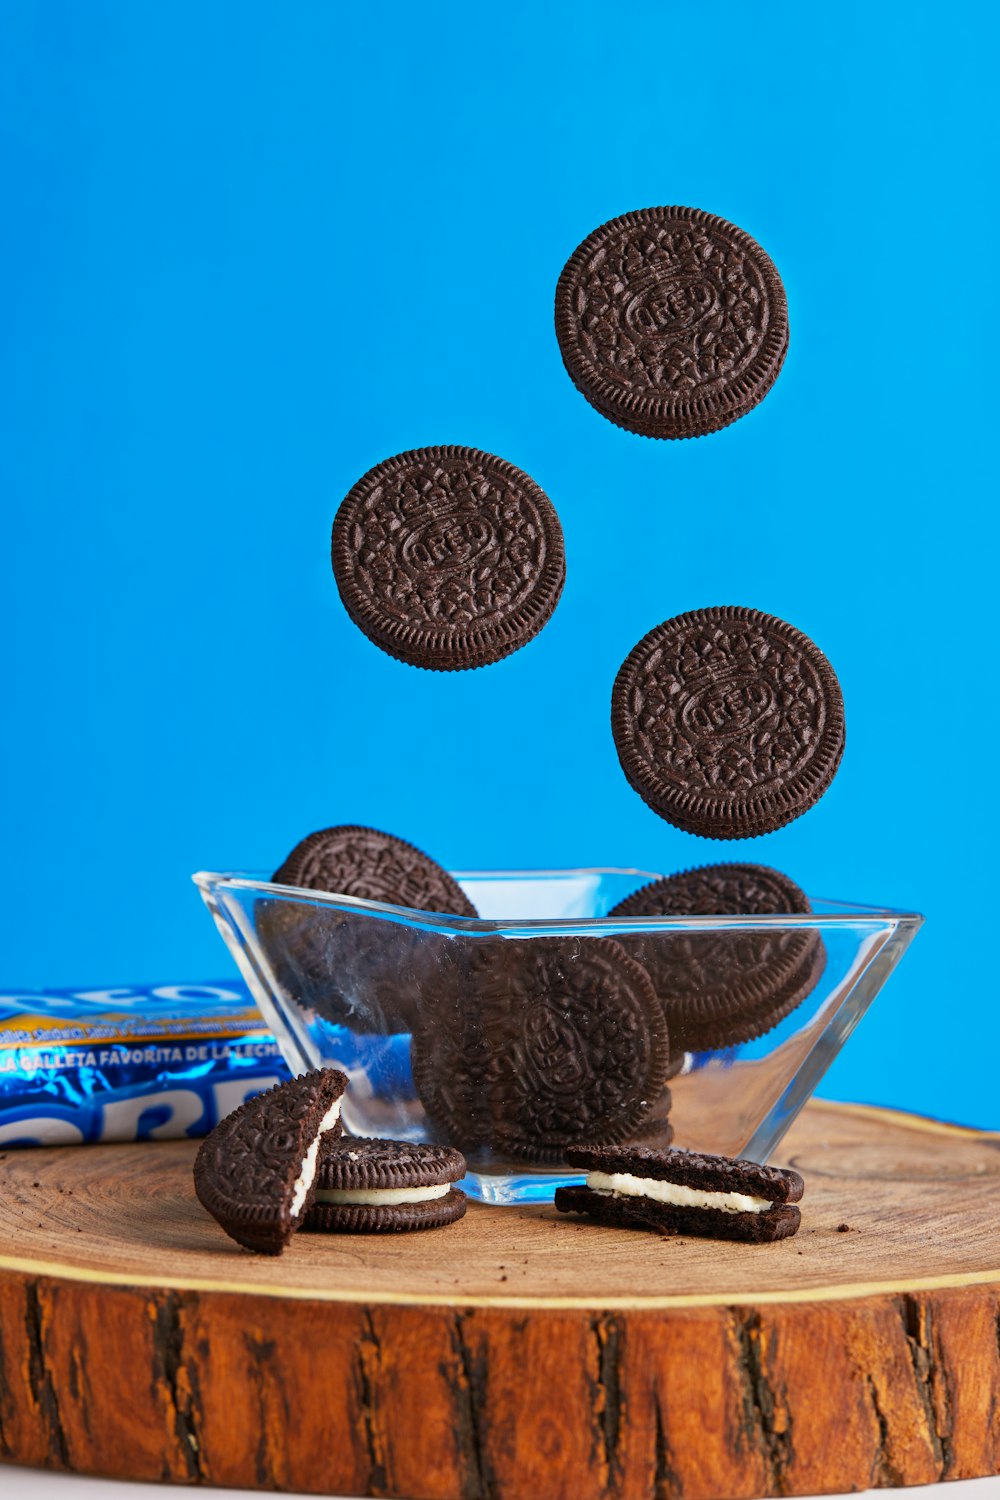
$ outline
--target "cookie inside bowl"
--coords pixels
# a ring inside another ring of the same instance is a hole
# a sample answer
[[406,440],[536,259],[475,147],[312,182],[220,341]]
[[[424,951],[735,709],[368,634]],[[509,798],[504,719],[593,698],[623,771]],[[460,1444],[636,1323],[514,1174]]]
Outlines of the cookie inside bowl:
[[498,1202],[551,1199],[557,1185],[580,1180],[565,1158],[571,1148],[628,1143],[766,1160],[907,947],[922,920],[914,914],[813,898],[785,873],[748,865],[722,875],[607,867],[545,871],[451,871],[449,877],[477,916],[428,911],[344,894],[289,887],[251,875],[203,873],[194,879],[293,1071],[336,1066],[350,1077],[343,1123],[351,1134],[456,1147],[470,1162],[462,1187],[471,1197]]

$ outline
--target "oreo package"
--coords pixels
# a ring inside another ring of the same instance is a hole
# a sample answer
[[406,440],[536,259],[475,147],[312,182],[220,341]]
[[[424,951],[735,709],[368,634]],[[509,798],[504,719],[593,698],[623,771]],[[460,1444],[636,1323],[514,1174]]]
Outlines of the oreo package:
[[0,994],[0,1151],[11,1147],[202,1136],[249,1097],[291,1077],[273,1035],[267,1031],[247,989],[238,979],[210,983],[120,987],[89,990],[53,990]]

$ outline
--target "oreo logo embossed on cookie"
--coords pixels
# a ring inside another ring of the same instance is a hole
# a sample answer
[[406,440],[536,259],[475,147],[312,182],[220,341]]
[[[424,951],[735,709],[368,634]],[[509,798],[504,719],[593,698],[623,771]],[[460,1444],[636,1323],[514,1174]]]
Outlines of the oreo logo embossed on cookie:
[[457,670],[493,664],[530,641],[550,618],[564,585],[565,559],[561,526],[550,500],[530,477],[503,459],[475,449],[451,446],[410,450],[376,465],[356,483],[338,510],[332,536],[332,565],[341,599],[355,624],[386,653],[414,666],[438,670]]
[[307,1230],[348,1233],[395,1233],[438,1227],[455,1222],[466,1213],[466,1196],[454,1185],[465,1175],[466,1163],[460,1152],[450,1147],[389,1140],[345,1137],[325,1143],[319,1165],[315,1201],[302,1227]]
[[621,1141],[640,1128],[662,1098],[669,1061],[668,1027],[647,972],[610,939],[540,938],[499,943],[472,950],[460,971],[453,995],[435,1011],[423,1016],[413,1038],[413,1075],[421,1100],[447,1140],[539,1161],[559,1161],[569,1145],[596,1138]]
[[230,1237],[245,1247],[266,1254],[280,1254],[312,1205],[321,1141],[339,1134],[341,1102],[348,1080],[341,1071],[326,1069],[294,1078],[248,1100],[220,1122],[202,1142],[194,1163],[194,1185],[199,1200]]
[[714,432],[743,416],[768,393],[780,370],[788,345],[787,303],[781,280],[770,258],[748,234],[725,220],[699,210],[680,207],[657,207],[626,214],[599,227],[574,252],[561,274],[556,292],[555,323],[563,360],[573,382],[592,405],[613,423],[643,435],[662,438],[694,437]]
[[804,634],[778,618],[751,609],[723,606],[682,614],[654,628],[636,645],[619,670],[612,692],[612,729],[621,765],[631,785],[653,810],[675,825],[699,836],[724,839],[751,837],[776,830],[808,810],[828,788],[839,765],[846,740],[841,686],[825,656]]
[[[673,1051],[703,1051],[729,1047],[752,1039],[773,1028],[813,991],[826,962],[825,950],[819,934],[811,928],[778,926],[772,931],[665,932],[618,936],[616,940],[647,968],[666,1013]],[[609,916],[633,917],[809,914],[809,900],[794,882],[778,871],[762,865],[734,863],[705,866],[648,883],[614,907]]]

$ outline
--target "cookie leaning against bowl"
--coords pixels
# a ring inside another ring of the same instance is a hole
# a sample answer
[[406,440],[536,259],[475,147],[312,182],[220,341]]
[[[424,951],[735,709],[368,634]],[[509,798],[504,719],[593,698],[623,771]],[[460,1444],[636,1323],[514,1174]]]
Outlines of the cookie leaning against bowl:
[[667,1023],[647,972],[612,939],[541,938],[488,944],[471,952],[458,972],[451,993],[422,1015],[411,1044],[414,1082],[429,1116],[448,1140],[470,1149],[485,1147],[496,1153],[542,1162],[561,1161],[568,1146],[594,1139],[623,1140],[642,1127],[663,1095],[670,1057]]
[[556,332],[565,366],[576,387],[603,416],[623,428],[657,439],[695,437],[719,430],[749,412],[769,392],[781,368],[788,345],[787,299],[772,260],[747,233],[715,215],[685,207],[655,207],[626,214],[599,227],[575,250],[559,278],[555,307]]
[[566,573],[562,529],[550,500],[530,477],[505,460],[476,449],[451,446],[410,450],[377,464],[357,482],[339,507],[332,534],[332,565],[340,596],[351,619],[382,651],[413,666],[442,671],[475,668],[495,663],[530,641],[548,621],[559,598]]
[[[665,1010],[674,1052],[703,1051],[729,1047],[752,1039],[773,1028],[812,992],[825,966],[825,948],[817,930],[795,926],[764,931],[662,932],[655,934],[618,934],[616,940],[647,968]],[[733,863],[704,866],[655,881],[640,888],[614,907],[608,917],[650,917],[807,915],[812,911],[807,897],[789,877],[764,865]]]
[[583,1213],[610,1227],[637,1228],[663,1233],[679,1233],[756,1243],[772,1242],[796,1234],[801,1216],[797,1205],[805,1187],[798,1172],[768,1167],[740,1159],[696,1154],[680,1150],[656,1150],[640,1146],[575,1148],[566,1153],[570,1165],[587,1170],[585,1185],[556,1188],[555,1208],[562,1213]]
[[426,911],[473,917],[479,913],[451,875],[414,845],[392,835],[358,825],[340,825],[313,832],[296,845],[272,877],[274,883],[346,895]]
[[716,839],[754,837],[782,827],[812,807],[830,786],[842,758],[845,740],[843,700],[838,680],[828,660],[809,638],[790,624],[754,609],[722,606],[684,613],[657,626],[634,647],[619,670],[612,691],[612,730],[621,765],[630,784],[656,813],[687,832]]
[[467,1197],[454,1184],[466,1174],[466,1163],[461,1153],[450,1147],[379,1139],[346,1137],[326,1144],[321,1154],[314,1205],[302,1225],[305,1230],[348,1233],[394,1233],[439,1227],[454,1222],[466,1213]]
[[[448,940],[358,911],[348,914],[334,908],[270,899],[259,902],[258,929],[279,984],[300,1003],[336,1023],[347,1022],[357,1031],[408,1031]],[[272,877],[277,884],[346,895],[402,907],[466,917],[479,915],[452,875],[414,846],[389,834],[356,825],[343,825],[317,831],[298,843]]]
[[328,1068],[291,1079],[245,1102],[220,1122],[200,1145],[194,1164],[194,1185],[199,1200],[230,1237],[245,1247],[266,1254],[280,1254],[312,1205],[321,1140],[340,1133],[340,1107],[348,1080],[342,1072]]

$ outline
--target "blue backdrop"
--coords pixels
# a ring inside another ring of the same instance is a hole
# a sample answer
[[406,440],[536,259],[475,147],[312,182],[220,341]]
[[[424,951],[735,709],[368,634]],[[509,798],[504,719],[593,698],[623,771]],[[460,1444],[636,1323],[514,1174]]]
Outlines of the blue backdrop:
[[[631,864],[665,870],[741,855],[782,866],[811,892],[924,910],[928,925],[827,1080],[824,1091],[997,1126],[995,958],[986,926],[995,846],[991,474],[997,299],[992,7],[901,4],[593,3],[256,4],[8,1],[0,59],[2,377],[0,441],[8,561],[5,689],[2,985],[72,985],[218,975],[230,964],[187,876],[196,868],[273,868],[301,834],[332,821],[368,821],[412,839],[452,866]],[[607,724],[611,681],[628,648],[657,621],[689,608],[732,601],[780,614],[814,637],[839,671],[848,711],[848,750],[833,789],[812,812],[772,838],[721,847],[662,823],[626,785]],[[599,418],[565,377],[551,324],[555,278],[577,241],[606,217],[658,202],[701,206],[745,226],[775,258],[788,290],[792,336],[786,367],[762,407],[721,434],[689,443],[650,443]],[[338,500],[373,461],[410,446],[450,442],[483,446],[527,469],[555,501],[567,536],[568,582],[555,618],[531,646],[491,670],[422,674],[385,658],[346,619],[329,572],[329,531]]]

